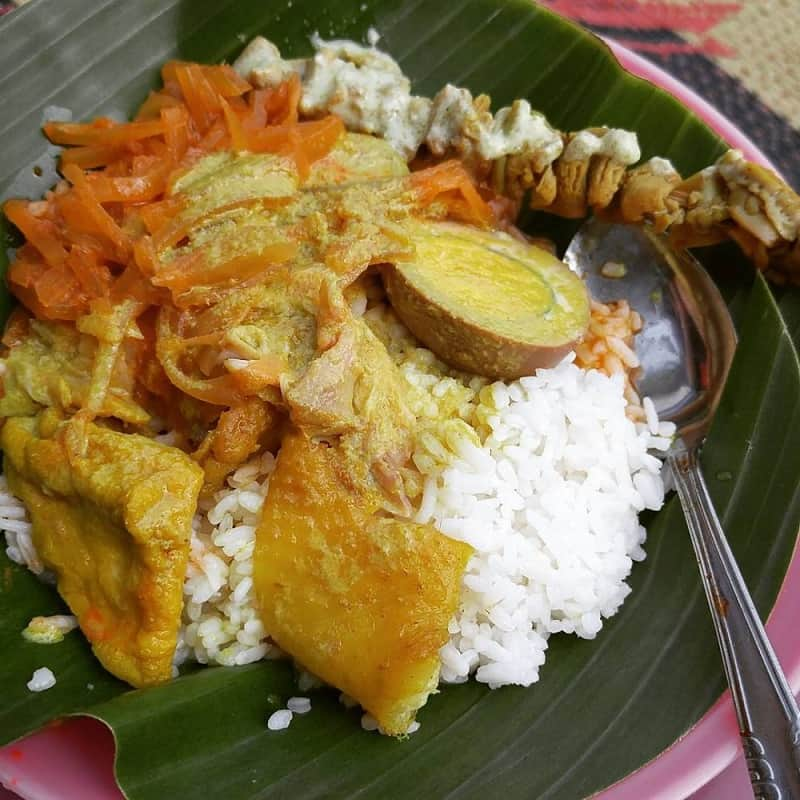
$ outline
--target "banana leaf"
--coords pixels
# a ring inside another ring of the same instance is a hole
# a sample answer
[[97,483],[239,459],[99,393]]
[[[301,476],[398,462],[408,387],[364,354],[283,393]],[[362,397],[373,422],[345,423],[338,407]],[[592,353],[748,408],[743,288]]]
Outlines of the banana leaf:
[[[492,692],[475,683],[443,688],[420,713],[421,730],[404,742],[361,731],[358,712],[345,710],[331,692],[315,692],[312,713],[296,718],[286,732],[268,732],[265,718],[295,690],[292,671],[286,663],[270,662],[238,668],[195,668],[161,688],[132,692],[101,669],[78,632],[47,648],[24,641],[19,633],[31,617],[64,609],[55,591],[0,555],[0,743],[11,742],[57,716],[85,713],[105,722],[116,737],[118,782],[131,800],[208,797],[242,798],[431,797],[581,798],[604,788],[659,754],[698,720],[724,689],[719,657],[680,508],[674,498],[648,520],[648,557],[631,575],[632,596],[595,642],[553,636],[541,681],[530,689],[508,688]],[[251,35],[263,33],[290,55],[308,54],[310,33],[364,39],[371,25],[381,33],[381,45],[399,59],[418,92],[432,94],[447,81],[491,94],[497,106],[525,96],[562,130],[603,123],[637,130],[645,153],[669,156],[684,175],[710,163],[725,145],[693,115],[658,89],[623,72],[600,40],[524,0],[471,0],[446,5],[435,0],[295,0],[265,3],[258,0],[35,0],[0,23],[0,101],[0,194],[43,192],[49,177],[47,144],[38,132],[45,106],[67,107],[78,120],[102,112],[130,113],[157,81],[159,64],[171,57],[208,61],[232,59]],[[712,493],[759,610],[765,615],[773,604],[795,544],[800,516],[800,371],[796,348],[800,335],[800,294],[787,289],[777,301],[767,286],[729,247],[703,253],[729,300],[740,335],[739,350],[703,460]],[[25,684],[34,669],[47,664],[57,674],[57,686],[41,694],[28,693]],[[537,215],[524,220],[532,228],[564,232],[555,220]],[[3,221],[0,265],[16,240]],[[9,299],[1,291],[0,313],[7,314]]]

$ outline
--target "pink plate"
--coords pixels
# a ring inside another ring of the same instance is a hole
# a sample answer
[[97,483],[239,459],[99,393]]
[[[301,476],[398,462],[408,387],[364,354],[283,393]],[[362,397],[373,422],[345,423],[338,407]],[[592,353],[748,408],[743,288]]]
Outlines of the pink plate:
[[[0,800],[10,800],[18,795],[27,800],[122,800],[123,796],[115,784],[113,774],[113,739],[106,725],[80,716],[52,724],[16,743],[0,749],[0,783],[17,794],[7,793],[0,787]],[[695,800],[739,800],[751,796],[739,747],[738,731],[731,702],[727,692],[689,732],[658,757],[620,782],[595,796],[594,800],[679,800],[705,787]],[[747,159],[770,166],[769,161],[740,130],[686,86],[641,57],[609,40],[612,51],[625,68],[668,91],[699,116],[732,146],[742,150]],[[796,548],[767,627],[794,692],[800,690],[800,641],[796,634],[796,609],[800,603],[800,558]]]

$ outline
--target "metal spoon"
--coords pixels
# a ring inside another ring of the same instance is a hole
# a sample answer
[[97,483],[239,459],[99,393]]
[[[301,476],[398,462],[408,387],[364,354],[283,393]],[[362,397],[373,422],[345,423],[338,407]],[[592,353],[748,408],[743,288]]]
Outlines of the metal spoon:
[[[660,418],[675,421],[678,431],[667,455],[696,554],[738,720],[743,748],[755,798],[800,798],[800,712],[760,620],[715,511],[697,459],[720,398],[736,345],[736,335],[728,310],[716,286],[700,264],[688,252],[674,250],[661,238],[639,227],[606,224],[593,219],[582,226],[569,245],[564,260],[585,277],[593,298],[603,301],[626,298],[644,319],[644,329],[636,338],[636,350],[642,366],[635,384],[641,395],[651,397]],[[624,264],[623,277],[604,278],[608,261]]]

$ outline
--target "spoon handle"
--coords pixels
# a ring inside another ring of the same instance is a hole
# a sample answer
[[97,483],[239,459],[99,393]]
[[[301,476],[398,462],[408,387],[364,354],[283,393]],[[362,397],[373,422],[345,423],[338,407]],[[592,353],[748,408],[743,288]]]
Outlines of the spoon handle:
[[696,448],[679,445],[669,454],[669,459],[697,558],[738,720],[743,749],[755,797],[770,800],[800,798],[800,712],[767,636],[720,524],[698,462]]

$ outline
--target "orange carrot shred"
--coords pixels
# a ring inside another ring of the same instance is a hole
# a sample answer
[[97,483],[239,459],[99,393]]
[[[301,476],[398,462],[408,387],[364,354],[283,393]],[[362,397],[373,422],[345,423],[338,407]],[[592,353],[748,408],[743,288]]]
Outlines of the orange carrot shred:
[[220,110],[220,98],[207,79],[200,64],[179,62],[174,64],[174,72],[190,114],[201,131],[206,131],[213,123],[216,115]]
[[243,127],[247,130],[257,130],[263,128],[267,123],[268,116],[267,105],[267,100],[269,96],[269,90],[263,89],[256,89],[250,95],[248,101],[248,111],[242,121]]
[[12,199],[6,202],[3,208],[5,214],[9,221],[17,227],[31,244],[41,253],[47,263],[53,266],[60,266],[66,258],[66,251],[63,245],[59,242],[55,225],[51,221],[38,218],[31,213],[28,201]]
[[5,329],[2,338],[2,344],[7,347],[12,348],[23,342],[27,336],[29,331],[31,316],[22,306],[16,306],[12,311],[6,323]]
[[282,122],[290,124],[297,123],[299,115],[299,104],[302,92],[302,87],[300,78],[297,73],[292,73],[286,84],[287,93],[286,114]]
[[37,298],[43,308],[47,309],[48,318],[55,319],[74,319],[88,308],[87,299],[74,276],[68,268],[64,267],[50,267],[36,283],[34,290]]
[[180,105],[180,101],[173,96],[162,91],[156,92],[151,91],[147,98],[139,109],[136,116],[135,121],[139,121],[159,118],[163,110],[167,108],[176,107]]
[[468,209],[468,221],[481,225],[488,225],[494,221],[494,215],[490,206],[481,197],[474,184],[471,177],[462,163],[456,160],[449,160],[437,165],[410,174],[410,182],[417,192],[418,198],[423,205],[427,205],[437,200],[441,200],[447,205],[447,193],[455,190],[462,196]]
[[153,235],[157,235],[173,222],[176,216],[185,207],[185,198],[178,194],[139,207],[138,212],[149,233]]
[[243,78],[230,65],[215,65],[211,66],[203,66],[203,72],[208,82],[217,93],[223,97],[237,97],[246,93],[252,89],[251,85]]
[[165,128],[164,138],[170,157],[175,165],[179,164],[185,155],[189,145],[189,134],[188,130],[189,120],[189,115],[185,106],[180,105],[161,109],[161,118]]
[[124,145],[86,145],[64,150],[61,154],[60,161],[61,165],[74,164],[83,169],[89,169],[106,166],[121,158],[126,153]]
[[226,123],[221,119],[217,119],[205,135],[198,144],[199,149],[204,152],[211,152],[223,148],[228,138]]
[[286,262],[295,255],[297,248],[294,243],[277,243],[266,247],[260,253],[237,256],[217,264],[208,265],[201,253],[192,252],[156,275],[152,280],[155,285],[166,287],[176,295],[197,286],[211,286],[232,281],[244,281],[266,271],[272,266]]
[[345,132],[345,125],[339,117],[331,115],[313,123],[313,127],[308,127],[302,141],[304,152],[309,162],[313,162],[326,156]]
[[99,203],[118,202],[134,204],[146,202],[154,199],[164,192],[169,165],[162,164],[152,169],[148,174],[128,177],[107,177],[101,174],[89,174],[87,179],[96,199]]
[[224,98],[220,98],[223,111],[231,141],[232,148],[237,151],[243,151],[248,149],[248,142],[238,114],[231,108],[229,104]]
[[163,134],[164,130],[163,123],[159,120],[142,121],[102,126],[91,123],[87,124],[50,122],[45,124],[43,128],[46,135],[53,143],[61,145],[119,145]]
[[95,196],[84,172],[74,165],[66,165],[64,169],[64,176],[72,183],[77,194],[84,206],[86,212],[99,229],[117,248],[120,256],[124,259],[124,254],[130,251],[130,241],[114,220],[102,206]]

